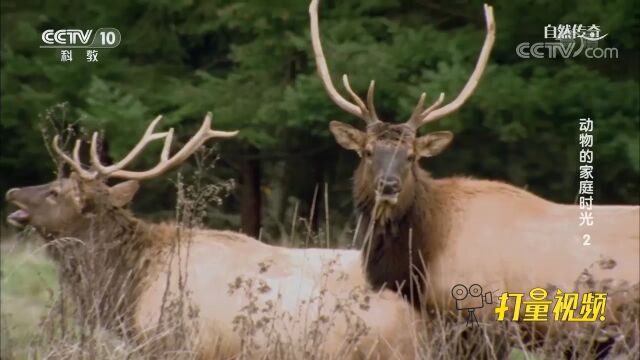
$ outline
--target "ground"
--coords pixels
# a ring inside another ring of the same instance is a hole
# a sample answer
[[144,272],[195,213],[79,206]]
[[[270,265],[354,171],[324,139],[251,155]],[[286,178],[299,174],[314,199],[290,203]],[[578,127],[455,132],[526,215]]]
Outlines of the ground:
[[[1,286],[1,348],[0,359],[13,359],[41,358],[60,349],[61,354],[66,354],[67,348],[77,346],[78,342],[53,342],[48,338],[53,334],[61,334],[60,321],[42,322],[50,314],[60,312],[59,305],[56,301],[59,287],[56,266],[47,258],[43,242],[23,236],[11,235],[0,242]],[[567,339],[554,343],[546,343],[543,347],[532,350],[523,350],[522,346],[512,345],[522,343],[522,336],[512,329],[496,330],[498,326],[487,326],[480,330],[479,336],[463,334],[465,327],[460,325],[431,320],[417,340],[415,352],[420,358],[455,359],[462,354],[469,355],[469,351],[486,350],[501,339],[510,338],[512,347],[507,349],[509,360],[532,359],[550,359],[570,349],[580,352],[576,359],[591,359],[593,355],[586,351],[583,342],[592,335],[576,333],[567,334]],[[128,348],[111,335],[103,336],[102,334],[93,338],[105,350],[105,359],[116,359],[129,355]],[[637,308],[631,312],[632,316],[629,322],[623,327],[615,330],[626,335],[638,334]],[[620,344],[616,353],[622,358],[637,350],[638,345],[632,342]],[[64,355],[53,356],[53,358],[65,358]],[[146,358],[143,354],[132,358]],[[469,344],[471,339],[478,340]],[[68,324],[74,323],[70,318]]]

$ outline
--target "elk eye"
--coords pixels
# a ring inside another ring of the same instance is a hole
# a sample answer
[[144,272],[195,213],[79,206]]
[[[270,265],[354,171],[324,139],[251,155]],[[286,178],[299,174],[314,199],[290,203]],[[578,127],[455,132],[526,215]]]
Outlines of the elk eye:
[[366,158],[367,157],[371,157],[372,155],[372,151],[370,150],[365,150],[364,154]]
[[49,197],[54,198],[58,197],[59,193],[58,190],[54,189],[50,189],[47,195]]

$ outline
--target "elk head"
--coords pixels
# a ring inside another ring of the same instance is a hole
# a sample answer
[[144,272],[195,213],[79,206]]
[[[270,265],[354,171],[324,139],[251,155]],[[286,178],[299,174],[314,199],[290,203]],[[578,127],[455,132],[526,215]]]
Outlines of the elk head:
[[374,90],[375,82],[371,81],[367,94],[366,103],[351,89],[347,75],[343,75],[343,85],[353,101],[346,99],[340,95],[333,85],[321,44],[317,11],[319,0],[313,0],[309,7],[310,19],[311,37],[318,73],[329,96],[341,109],[364,120],[366,124],[366,130],[362,131],[344,123],[333,120],[330,124],[330,129],[338,143],[344,148],[356,151],[361,159],[355,178],[356,184],[354,191],[357,199],[375,198],[376,204],[383,203],[389,206],[402,206],[407,203],[404,199],[412,199],[415,180],[413,171],[418,165],[418,158],[436,156],[449,144],[453,137],[452,133],[447,131],[434,132],[423,136],[417,136],[417,130],[425,124],[443,117],[457,110],[473,92],[485,68],[494,42],[495,30],[492,7],[484,5],[487,30],[485,41],[474,71],[464,87],[455,100],[440,108],[444,98],[444,92],[430,107],[424,108],[426,93],[421,94],[418,103],[408,121],[398,124],[383,121],[379,119],[374,106]]
[[[52,145],[57,156],[70,165],[73,170],[70,176],[42,185],[10,189],[6,194],[6,200],[19,208],[8,216],[8,222],[16,227],[33,226],[45,239],[52,239],[61,236],[70,236],[87,227],[90,220],[109,210],[122,208],[130,202],[139,187],[138,181],[155,177],[182,163],[206,141],[211,138],[225,138],[234,136],[238,133],[211,130],[211,113],[208,113],[197,133],[174,155],[170,156],[170,150],[174,129],[160,133],[154,133],[154,129],[162,117],[158,116],[148,127],[143,137],[121,161],[109,166],[103,165],[99,160],[97,144],[98,133],[94,133],[91,142],[90,155],[92,167],[88,170],[83,167],[79,156],[81,141],[76,141],[72,156],[65,153],[59,146],[59,136],[54,137]],[[132,171],[124,170],[144,149],[150,142],[164,138],[164,145],[159,161],[154,168],[144,171]],[[128,180],[110,187],[103,181],[109,178],[118,178]]]

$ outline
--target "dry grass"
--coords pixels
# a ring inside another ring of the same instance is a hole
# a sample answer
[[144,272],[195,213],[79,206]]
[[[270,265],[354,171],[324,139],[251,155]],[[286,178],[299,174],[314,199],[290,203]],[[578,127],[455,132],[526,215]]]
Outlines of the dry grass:
[[[186,334],[194,334],[180,318],[181,311],[195,311],[188,308],[188,299],[175,298],[167,301],[164,322],[157,335],[142,346],[132,339],[116,335],[103,329],[100,325],[91,326],[89,322],[79,323],[69,301],[62,307],[66,297],[55,276],[55,266],[46,256],[38,241],[12,238],[2,242],[2,359],[106,359],[195,358],[193,344],[186,341]],[[455,319],[448,315],[433,313],[426,319],[418,319],[419,326],[412,336],[415,357],[422,359],[562,359],[594,359],[599,351],[606,352],[606,359],[631,359],[639,353],[639,323],[640,303],[636,300],[623,309],[620,323],[603,326],[601,323],[581,324],[559,333],[534,340],[529,330],[513,323],[481,322],[479,327],[469,328],[462,319]],[[357,342],[357,338],[368,331],[355,314],[345,312],[335,315],[333,306],[322,307],[324,299],[320,296],[310,300],[318,303],[318,320],[308,326],[306,340],[301,343],[295,343],[272,330],[279,323],[291,322],[297,314],[279,313],[273,303],[260,302],[257,295],[266,290],[261,282],[250,278],[239,278],[228,286],[228,292],[242,292],[249,300],[241,313],[236,316],[235,330],[243,340],[242,351],[238,358],[250,359],[258,357],[259,339],[268,338],[266,358],[279,359],[323,358],[319,345],[331,330],[336,316],[348,317],[352,322],[351,339],[346,341],[344,354],[348,353],[348,344]],[[364,307],[368,306],[363,293],[355,292],[344,296],[343,309],[350,309],[354,303]],[[197,317],[197,311],[191,315]]]
[[[541,331],[523,323],[486,321],[475,327],[468,327],[463,319],[454,320],[451,316],[440,314],[433,314],[423,321],[416,337],[418,341],[416,351],[420,359],[564,359],[629,359],[636,358],[640,351],[639,303],[640,297],[636,297],[628,306],[620,310],[620,322],[616,324],[590,323],[562,323],[546,322],[552,328]],[[637,284],[633,290],[637,294],[638,289]]]
[[[2,334],[2,359],[196,359],[198,309],[191,304],[189,290],[184,287],[188,273],[178,273],[179,293],[165,293],[159,324],[156,331],[142,339],[133,337],[127,332],[107,331],[102,321],[100,306],[108,279],[96,278],[95,266],[100,265],[99,248],[88,249],[83,256],[89,259],[83,276],[88,280],[80,293],[70,291],[56,276],[56,265],[46,256],[42,243],[33,240],[30,233],[7,237],[2,243]],[[469,328],[461,318],[431,310],[422,318],[415,319],[416,329],[407,323],[407,331],[411,331],[409,353],[417,359],[593,359],[599,355],[614,359],[636,358],[640,350],[640,296],[636,296],[632,302],[621,310],[620,322],[616,324],[583,324],[540,336],[520,324],[511,323],[485,322],[474,328]],[[270,289],[259,279],[240,277],[228,284],[227,291],[231,294],[241,294],[248,301],[234,320],[234,330],[241,340],[239,359],[327,359],[321,346],[334,328],[337,318],[349,324],[343,344],[334,358],[348,358],[358,340],[368,332],[367,326],[352,309],[357,308],[367,311],[370,305],[368,296],[363,289],[354,289],[342,297],[328,301],[321,288],[318,296],[308,300],[316,311],[313,321],[303,326],[304,336],[290,336],[275,329],[302,322],[306,315],[279,312],[276,302],[262,302],[259,295]],[[219,200],[220,192],[229,191],[229,184],[212,185],[202,181],[199,171],[187,186],[179,176],[176,184],[179,198],[176,215],[180,235],[172,254],[179,262],[188,263],[190,253],[181,253],[180,243],[190,239],[190,228],[201,225],[209,202]],[[312,234],[310,225],[304,237],[288,240],[289,245],[341,243],[330,238],[328,232]],[[339,276],[332,264],[327,263],[324,277]],[[638,285],[625,291],[638,295]],[[98,272],[108,277],[110,272]]]

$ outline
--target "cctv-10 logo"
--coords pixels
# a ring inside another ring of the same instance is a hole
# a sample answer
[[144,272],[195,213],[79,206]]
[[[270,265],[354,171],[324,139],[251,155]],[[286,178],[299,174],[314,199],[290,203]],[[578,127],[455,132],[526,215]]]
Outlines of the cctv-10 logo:
[[115,48],[121,43],[121,35],[118,29],[114,28],[100,28],[94,32],[92,29],[87,30],[71,29],[62,29],[58,30],[50,29],[44,30],[41,36],[43,44],[40,48]]

